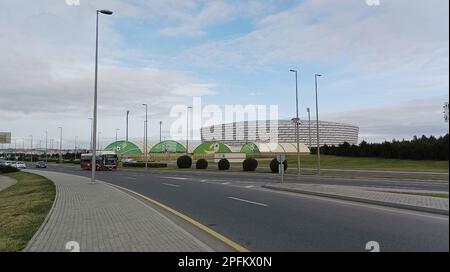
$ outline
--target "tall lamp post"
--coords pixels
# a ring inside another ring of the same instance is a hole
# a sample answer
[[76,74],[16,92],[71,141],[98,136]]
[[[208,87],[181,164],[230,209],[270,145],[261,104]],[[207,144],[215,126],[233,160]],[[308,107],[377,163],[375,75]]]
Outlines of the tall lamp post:
[[30,161],[33,162],[33,137],[34,136],[30,135],[31,140],[30,145]]
[[45,149],[45,160],[47,164],[48,161],[48,132],[46,129],[45,134],[46,134]]
[[318,174],[322,173],[321,172],[320,157],[320,145],[319,126],[319,119],[318,100],[318,77],[320,77],[323,75],[319,74],[315,74],[315,89],[316,107],[316,124],[317,142],[317,166]]
[[129,116],[130,111],[128,109],[126,112],[126,144],[128,144],[128,135],[129,135],[128,133],[129,129],[128,131]]
[[298,173],[296,174],[300,175],[301,174],[300,165],[300,153],[299,134],[299,129],[300,121],[299,116],[298,93],[298,71],[296,70],[291,70],[289,71],[295,73],[296,89],[296,118],[292,120],[295,122],[296,129],[296,133],[297,153],[297,167]]
[[116,130],[115,139],[115,151],[117,155],[117,147],[118,135],[118,131],[121,130],[117,128]]
[[96,142],[95,135],[97,135],[97,101],[98,79],[98,33],[99,14],[110,15],[114,14],[112,13],[114,12],[107,10],[97,10],[96,13],[96,41],[95,64],[95,73],[94,96],[94,101],[93,124],[93,131],[92,133],[93,137],[92,142],[93,140],[92,147],[92,153],[91,170],[92,168],[91,177],[91,181],[95,183],[96,169]]
[[145,122],[144,139],[144,145],[145,159],[145,163],[146,171],[148,168],[148,132],[148,104],[141,104],[146,107],[145,108],[146,115],[145,116]]
[[308,106],[307,110],[308,118],[308,130],[309,144],[309,148],[310,150],[312,145],[311,138],[311,124],[310,113],[310,109]]
[[192,109],[192,106],[188,106],[187,109],[187,132],[186,137],[187,135],[186,140],[186,154],[190,153],[189,152],[189,113],[190,111],[188,110]]
[[78,147],[77,144],[78,140],[78,136],[75,136],[75,149],[74,160],[78,159],[77,158]]
[[59,143],[60,141],[59,154],[59,160],[61,164],[62,162],[62,132],[63,128],[62,127],[58,127],[60,130],[60,139]]
[[159,141],[161,144],[162,138],[162,123],[164,122],[161,121],[159,122],[160,126],[160,132]]

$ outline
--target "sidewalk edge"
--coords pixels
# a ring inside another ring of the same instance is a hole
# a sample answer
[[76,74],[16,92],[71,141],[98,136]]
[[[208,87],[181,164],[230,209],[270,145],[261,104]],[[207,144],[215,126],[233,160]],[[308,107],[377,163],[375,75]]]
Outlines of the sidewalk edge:
[[322,197],[333,198],[342,200],[358,202],[388,207],[404,209],[437,214],[445,215],[449,215],[449,211],[447,210],[432,208],[416,206],[403,204],[386,202],[366,199],[354,197],[344,196],[339,195],[315,192],[305,190],[288,188],[282,188],[271,185],[263,185],[262,187],[267,189],[294,193],[310,195]]

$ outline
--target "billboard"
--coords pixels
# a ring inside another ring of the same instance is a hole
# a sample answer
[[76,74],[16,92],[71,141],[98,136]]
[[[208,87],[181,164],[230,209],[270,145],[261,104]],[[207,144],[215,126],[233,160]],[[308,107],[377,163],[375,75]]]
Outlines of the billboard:
[[9,132],[0,132],[0,144],[10,144],[11,142],[11,133]]

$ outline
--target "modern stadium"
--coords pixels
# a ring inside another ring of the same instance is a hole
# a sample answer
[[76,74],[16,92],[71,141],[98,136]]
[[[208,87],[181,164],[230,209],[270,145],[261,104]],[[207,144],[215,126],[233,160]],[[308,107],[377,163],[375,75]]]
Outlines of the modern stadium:
[[[279,120],[273,123],[278,124],[271,132],[271,122],[238,122],[206,127],[201,129],[201,134],[202,142],[207,141],[217,141],[230,146],[242,146],[250,142],[262,143],[266,141],[256,132],[262,130],[257,126],[265,123],[266,127],[262,129],[266,138],[269,133],[271,139],[277,139],[277,143],[296,143],[296,124],[289,120]],[[326,145],[338,145],[347,142],[350,144],[357,144],[358,140],[359,127],[347,124],[323,121],[319,121],[319,141],[321,146]],[[299,129],[299,142],[309,147],[317,146],[317,126],[315,121],[310,122],[301,119]]]
[[[259,133],[261,130],[258,126],[261,122],[236,122],[201,128],[201,144],[196,144],[192,143],[188,148],[188,153],[196,155],[208,155],[218,153],[293,153],[297,152],[296,137],[296,124],[289,120],[280,120],[276,122],[262,122],[267,127],[262,129],[263,133]],[[321,146],[326,145],[337,145],[347,142],[350,144],[357,144],[358,140],[359,127],[347,124],[323,121],[319,121],[319,141]],[[300,153],[309,153],[311,148],[317,146],[317,127],[315,121],[310,123],[302,120],[299,127]],[[138,157],[145,154],[145,147],[142,143],[129,141],[118,141],[108,145],[104,150],[114,151],[120,156],[134,156]],[[148,153],[156,155],[159,154],[179,154],[186,153],[186,147],[183,143],[171,140],[167,140],[156,144],[147,146]]]

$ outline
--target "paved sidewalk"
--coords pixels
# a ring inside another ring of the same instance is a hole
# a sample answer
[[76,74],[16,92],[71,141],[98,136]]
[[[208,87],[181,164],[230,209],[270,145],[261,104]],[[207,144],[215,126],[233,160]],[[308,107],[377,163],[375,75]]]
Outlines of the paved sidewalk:
[[0,175],[0,191],[1,191],[17,183],[17,181],[13,179],[6,176]]
[[[385,192],[388,191],[393,191],[392,189],[356,187],[347,186],[323,185],[286,183],[284,184],[272,184],[262,186],[265,188],[284,191],[321,196],[368,203],[399,208],[404,208],[413,210],[437,213],[442,214],[449,214],[449,199],[427,196],[423,196],[401,193]],[[413,193],[412,190],[401,190],[405,192]],[[413,191],[417,193],[419,191]]]
[[54,182],[56,186],[56,200],[49,215],[44,223],[27,246],[25,251],[53,252],[66,251],[66,244],[71,241],[78,242],[81,252],[90,252],[105,251],[109,252],[126,251],[152,251],[167,252],[178,251],[195,252],[212,251],[212,249],[178,226],[166,217],[151,207],[121,191],[101,182],[93,184],[87,178],[59,173],[33,170],[28,172],[35,173],[46,177]]

